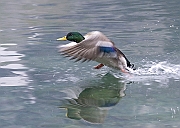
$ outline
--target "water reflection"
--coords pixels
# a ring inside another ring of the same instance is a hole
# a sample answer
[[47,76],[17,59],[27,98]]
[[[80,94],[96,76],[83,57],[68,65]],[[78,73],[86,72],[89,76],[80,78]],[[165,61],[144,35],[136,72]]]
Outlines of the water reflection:
[[109,73],[104,76],[98,81],[92,81],[87,85],[81,84],[80,86],[72,88],[69,88],[63,91],[66,95],[67,96],[62,99],[63,105],[60,106],[60,108],[66,108],[67,112],[66,114],[68,118],[78,120],[82,119],[88,122],[93,123],[103,123],[107,115],[108,110],[109,110],[118,103],[123,96],[125,96],[124,92],[126,88],[126,84],[119,79],[115,78],[114,76]]
[[24,55],[19,53],[16,51],[12,51],[8,50],[8,47],[17,45],[15,44],[1,44],[0,47],[0,54],[1,52],[0,59],[1,64],[0,69],[0,86],[23,86],[28,84],[29,82],[29,80],[26,71],[28,68],[22,64],[21,64],[17,61],[20,61],[23,56],[24,58]]

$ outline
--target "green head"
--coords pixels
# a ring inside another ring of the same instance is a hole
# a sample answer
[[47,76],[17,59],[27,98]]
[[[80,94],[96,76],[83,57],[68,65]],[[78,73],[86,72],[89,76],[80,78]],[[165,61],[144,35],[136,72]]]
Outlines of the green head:
[[65,40],[72,41],[78,43],[85,39],[79,32],[69,32],[67,35],[61,38],[57,39],[58,40]]

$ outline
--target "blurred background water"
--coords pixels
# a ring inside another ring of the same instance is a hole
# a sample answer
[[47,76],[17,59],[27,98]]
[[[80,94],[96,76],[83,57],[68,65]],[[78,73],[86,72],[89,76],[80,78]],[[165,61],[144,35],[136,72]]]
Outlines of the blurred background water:
[[[77,0],[75,1],[59,0],[21,0],[17,1],[9,0],[1,0],[0,3],[0,101],[0,128],[34,128],[41,127],[46,128],[69,127],[105,127],[142,128],[161,128],[180,127],[180,114],[179,110],[180,104],[180,49],[179,45],[180,37],[180,32],[179,28],[180,24],[180,2],[177,0],[172,1],[164,0],[155,1],[155,0],[144,1],[140,0],[111,0],[97,1],[93,0],[89,1]],[[124,75],[117,71],[104,67],[100,70],[95,70],[91,68],[97,64],[96,62],[82,63],[75,63],[60,55],[57,46],[68,43],[69,42],[59,42],[55,40],[71,31],[79,31],[82,35],[94,30],[98,30],[102,32],[109,38],[120,48],[130,61],[136,65],[137,70],[130,75]]]

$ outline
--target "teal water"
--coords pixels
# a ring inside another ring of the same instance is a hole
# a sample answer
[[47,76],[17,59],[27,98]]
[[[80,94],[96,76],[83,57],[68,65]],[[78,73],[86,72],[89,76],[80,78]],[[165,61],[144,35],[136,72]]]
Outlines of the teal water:
[[[152,0],[148,1],[134,0],[127,1],[123,0],[87,1],[77,0],[76,2],[63,0],[35,1],[17,1],[1,0],[0,5],[0,67],[0,128],[54,128],[63,127],[67,128],[82,127],[95,127],[99,128],[103,127],[142,128],[164,128],[179,127],[180,114],[179,110],[180,104],[179,100],[180,94],[180,59],[180,49],[179,44],[180,38],[179,34],[180,18],[179,14],[180,10],[178,0],[170,1],[164,0],[156,1]],[[55,40],[71,31],[79,31],[82,35],[94,30],[98,30],[102,32],[118,46],[131,62],[135,64],[137,70],[133,71],[131,75],[125,75],[104,66],[101,70],[94,70],[92,67],[98,64],[96,62],[82,63],[75,63],[60,55],[57,47],[68,42],[60,42]]]

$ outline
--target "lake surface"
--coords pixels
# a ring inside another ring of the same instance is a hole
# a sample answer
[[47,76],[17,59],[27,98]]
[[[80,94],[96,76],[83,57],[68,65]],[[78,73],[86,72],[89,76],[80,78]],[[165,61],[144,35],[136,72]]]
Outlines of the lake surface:
[[[43,1],[39,0],[21,0],[17,1],[9,0],[1,0],[0,5],[0,91],[0,128],[58,128],[62,127],[69,128],[89,127],[104,128],[114,127],[131,128],[165,128],[180,127],[180,45],[180,15],[179,0],[170,1],[166,0],[151,0],[147,1],[139,0],[111,0],[97,1],[93,0],[89,1],[79,0],[74,1],[60,0],[47,0]],[[55,39],[64,36],[71,31],[78,31],[84,35],[92,30],[97,30],[102,32],[116,44],[116,45],[136,67],[137,70],[133,71],[131,75],[127,75],[111,69],[107,67],[97,70],[91,68],[98,64],[95,62],[81,63],[77,63],[62,56],[58,52],[57,46],[68,43],[68,41],[60,42]]]

